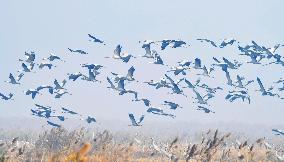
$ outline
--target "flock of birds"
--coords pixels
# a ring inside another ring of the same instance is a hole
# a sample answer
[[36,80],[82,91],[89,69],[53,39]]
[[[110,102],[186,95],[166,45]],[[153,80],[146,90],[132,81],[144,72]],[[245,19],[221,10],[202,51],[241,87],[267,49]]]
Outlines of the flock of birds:
[[[200,57],[193,60],[180,60],[177,65],[169,68],[161,79],[156,81],[153,80],[140,82],[156,89],[164,88],[169,90],[169,94],[176,94],[188,97],[185,93],[184,89],[189,89],[195,95],[194,102],[197,106],[197,110],[203,111],[206,113],[215,113],[208,102],[220,91],[224,91],[222,87],[211,87],[205,83],[201,83],[202,79],[207,77],[214,78],[212,71],[222,71],[227,81],[227,86],[233,88],[225,97],[226,101],[233,102],[238,100],[250,103],[251,99],[248,89],[250,84],[254,83],[258,84],[260,95],[276,97],[280,99],[284,99],[279,93],[284,90],[284,77],[274,83],[282,86],[278,88],[274,88],[277,86],[266,87],[262,82],[260,77],[250,80],[239,75],[236,76],[236,80],[231,77],[230,71],[239,69],[244,63],[249,64],[259,64],[263,66],[267,66],[273,64],[278,64],[284,67],[284,58],[277,53],[277,49],[284,45],[277,44],[269,48],[258,44],[254,41],[245,46],[240,46],[236,39],[224,39],[220,44],[208,39],[197,39],[197,41],[208,44],[216,48],[223,48],[230,46],[237,45],[241,56],[248,58],[248,62],[240,62],[236,60],[231,60],[224,57],[220,59],[213,56],[213,63],[209,66],[202,65]],[[46,90],[57,99],[61,98],[65,95],[72,95],[65,87],[66,83],[70,81],[75,81],[79,79],[91,82],[103,82],[96,79],[104,67],[103,65],[91,63],[79,64],[89,72],[86,75],[80,72],[67,74],[67,78],[62,81],[55,79],[52,85],[41,85],[35,88],[24,91],[24,95],[31,95],[32,100]],[[175,118],[175,114],[167,113],[165,108],[162,108],[152,105],[150,100],[145,98],[141,97],[137,91],[131,89],[127,89],[126,85],[132,82],[138,83],[134,76],[135,67],[131,66],[125,75],[123,75],[112,72],[106,79],[109,85],[107,88],[116,92],[120,95],[131,94],[133,97],[132,102],[137,102],[141,101],[147,109],[147,113]],[[36,56],[36,52],[25,53],[26,59],[19,59],[23,68],[17,72],[20,74],[14,75],[10,73],[8,83],[15,85],[19,84],[25,73],[35,73],[34,68],[36,65],[40,69],[46,68],[51,69],[55,66],[54,61],[67,62],[52,53],[49,57],[43,58],[41,63],[35,64]],[[190,46],[187,42],[181,40],[167,39],[160,41],[150,41],[152,40],[139,41],[146,53],[140,57],[152,60],[150,63],[159,66],[170,66],[165,64],[161,56],[157,51],[153,49],[153,45],[160,47],[161,51],[171,48],[186,48]],[[64,121],[67,114],[80,116],[82,120],[84,120],[89,123],[96,122],[96,118],[89,116],[85,116],[63,107],[61,109],[61,115],[54,115],[58,113],[50,107],[35,104],[35,108],[31,109],[32,115],[47,119],[47,124],[57,127],[62,126],[51,119],[57,118],[60,121]],[[127,64],[131,59],[138,59],[138,57],[122,51],[122,45],[117,45],[112,56],[106,58],[122,61]],[[143,114],[139,119],[129,112],[129,117],[132,126],[141,126],[145,116]],[[199,72],[199,79],[193,82],[186,78],[187,71],[195,70]],[[162,105],[172,110],[181,108],[183,107],[173,101],[164,101]],[[103,45],[107,45],[104,41],[88,33],[90,41]],[[86,55],[89,53],[80,49],[74,49],[68,48],[71,54]],[[10,93],[7,95],[0,93],[0,97],[4,100],[13,100],[14,94]],[[175,80],[174,76],[183,76],[182,79]],[[264,64],[262,60],[267,60],[269,64]]]

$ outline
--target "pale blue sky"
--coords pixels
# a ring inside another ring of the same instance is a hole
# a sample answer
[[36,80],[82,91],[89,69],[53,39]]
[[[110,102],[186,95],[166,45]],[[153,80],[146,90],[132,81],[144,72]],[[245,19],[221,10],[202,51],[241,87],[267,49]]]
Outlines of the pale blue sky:
[[[103,57],[112,55],[114,49],[117,44],[121,44],[124,50],[137,56],[145,53],[138,41],[146,39],[159,40],[166,38],[173,39],[182,39],[192,44],[191,48],[166,50],[160,53],[166,63],[172,65],[176,62],[185,58],[192,59],[199,56],[208,66],[212,61],[212,56],[220,57],[224,56],[245,61],[245,58],[237,55],[238,51],[236,47],[231,47],[224,49],[215,49],[206,44],[201,44],[194,40],[198,38],[207,38],[218,41],[224,38],[234,37],[243,44],[248,43],[253,40],[267,46],[272,46],[277,43],[284,43],[284,26],[283,11],[284,1],[280,0],[265,1],[261,0],[248,0],[231,1],[225,0],[203,1],[178,0],[180,1],[150,0],[137,1],[133,0],[107,0],[103,1],[93,0],[78,1],[74,0],[51,0],[47,1],[31,0],[22,1],[18,0],[0,1],[0,81],[0,91],[4,93],[15,92],[15,101],[0,101],[0,117],[8,116],[30,116],[30,109],[36,103],[58,107],[65,106],[84,114],[90,114],[98,119],[115,119],[128,120],[128,112],[139,115],[145,113],[146,108],[140,103],[131,102],[131,96],[119,96],[114,92],[106,89],[105,77],[111,72],[125,73],[131,65],[136,65],[136,77],[143,82],[152,78],[156,80],[161,78],[166,68],[148,64],[149,60],[139,58],[126,64],[105,59]],[[283,124],[284,102],[270,97],[262,97],[252,90],[259,88],[255,83],[251,87],[252,104],[237,102],[232,104],[225,101],[223,92],[210,102],[217,114],[206,114],[195,110],[196,106],[192,103],[192,99],[185,99],[180,96],[166,96],[166,89],[157,92],[153,88],[142,85],[136,86],[132,84],[128,86],[140,91],[142,96],[153,101],[153,105],[159,106],[165,99],[177,100],[185,109],[175,111],[177,121],[197,121],[204,122],[233,121],[253,123]],[[66,73],[79,71],[86,72],[78,65],[85,62],[102,64],[107,67],[98,78],[105,82],[101,84],[93,84],[80,81],[68,84],[68,89],[74,94],[70,96],[65,96],[60,100],[56,100],[47,94],[39,97],[33,101],[30,96],[25,96],[22,91],[43,84],[51,84],[55,78],[60,80],[66,77]],[[65,64],[57,63],[58,67],[50,71],[46,70],[39,71],[35,74],[27,74],[22,81],[23,85],[15,86],[4,83],[10,72],[15,73],[20,68],[20,64],[17,60],[24,57],[24,51],[36,51],[38,60],[52,52],[67,60]],[[254,79],[258,76],[263,79],[264,85],[269,86],[276,80],[282,76],[283,67],[274,65],[266,68],[258,66],[246,65],[238,71],[232,72],[232,75],[242,74],[250,79]],[[87,33],[94,34],[107,42],[108,46],[101,46],[88,41]],[[91,53],[87,56],[70,56],[67,47],[83,49]],[[212,85],[224,85],[225,81],[223,73],[218,71]],[[155,120],[167,121],[172,119],[148,115],[146,120],[150,121]],[[282,48],[278,53],[283,55],[284,50]],[[197,78],[189,74],[187,78]]]

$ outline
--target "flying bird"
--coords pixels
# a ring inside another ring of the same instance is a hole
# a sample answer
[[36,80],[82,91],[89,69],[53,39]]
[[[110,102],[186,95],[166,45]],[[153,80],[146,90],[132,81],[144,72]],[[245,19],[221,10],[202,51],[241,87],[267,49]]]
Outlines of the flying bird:
[[31,63],[28,67],[25,63],[22,63],[22,67],[23,69],[22,70],[18,70],[18,72],[31,72],[33,70],[35,63]]
[[230,39],[224,39],[220,45],[220,46],[218,47],[223,48],[228,45],[233,45],[234,42],[236,42],[236,39],[232,39],[234,38]]
[[78,72],[76,73],[67,73],[69,80],[76,81],[78,78],[83,76],[82,73]]
[[45,58],[42,59],[44,60],[48,60],[52,62],[52,61],[59,60],[65,62],[65,61],[60,58],[60,57],[56,55],[51,53],[49,57]]
[[28,90],[23,92],[27,95],[31,95],[32,97],[32,99],[34,99],[38,93],[39,94],[40,94],[38,90],[34,89],[28,89]]
[[273,132],[277,134],[274,135],[283,135],[284,137],[284,132],[282,130],[276,129],[272,129]]
[[50,121],[47,121],[48,125],[50,125],[54,127],[60,128],[61,126],[61,125],[54,123]]
[[40,69],[43,69],[44,67],[48,67],[48,69],[51,69],[52,67],[56,67],[56,66],[49,62],[40,62],[42,63],[38,64]]
[[83,55],[89,54],[88,53],[82,50],[78,49],[73,50],[73,49],[68,48],[68,50],[72,53],[77,53]]
[[93,117],[88,116],[87,120],[86,118],[87,123],[89,123],[89,124],[93,122],[95,122],[93,123],[97,122],[95,118]]
[[217,47],[218,47],[214,41],[207,39],[196,39],[199,40],[201,42],[205,42],[203,41],[210,43],[212,46]]
[[216,113],[214,111],[210,110],[210,109],[203,106],[198,106],[197,110],[202,110],[206,113],[211,113],[209,112],[214,113]]
[[141,116],[138,122],[136,120],[133,114],[129,114],[129,117],[131,121],[132,126],[141,126],[141,124],[140,124],[143,120],[145,116],[143,115]]
[[180,105],[173,102],[168,101],[164,101],[164,104],[161,105],[166,105],[170,107],[170,109],[175,110],[178,108],[182,108]]
[[24,61],[28,63],[33,63],[35,60],[35,52],[33,52],[29,53],[25,52],[26,60],[19,59],[19,61]]
[[15,80],[14,76],[10,73],[9,76],[10,81],[9,79],[9,81],[5,81],[5,82],[13,84],[21,84],[19,82],[22,78],[24,75],[24,73],[20,73]]
[[101,40],[90,34],[88,34],[89,38],[91,38],[90,42],[91,41],[92,41],[96,43],[100,43],[104,45],[107,45],[104,43],[105,42]]
[[1,100],[2,99],[7,101],[8,100],[14,100],[12,99],[13,95],[12,93],[9,93],[8,96],[4,95],[5,94],[0,93]]

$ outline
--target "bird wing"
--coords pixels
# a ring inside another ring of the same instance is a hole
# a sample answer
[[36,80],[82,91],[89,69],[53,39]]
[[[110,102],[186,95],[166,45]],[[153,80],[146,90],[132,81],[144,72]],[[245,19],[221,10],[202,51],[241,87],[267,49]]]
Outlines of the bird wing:
[[22,63],[22,66],[25,71],[29,71],[29,70],[26,64],[24,63]]
[[173,79],[171,78],[166,74],[165,75],[168,80],[170,80],[171,84],[174,85],[175,83]]
[[218,63],[220,63],[220,62],[217,58],[213,57],[213,60]]
[[124,79],[122,79],[118,81],[118,89],[121,91],[125,91],[124,85],[125,87],[124,83]]
[[142,115],[139,120],[138,124],[139,124],[143,121],[145,116],[143,115]]
[[132,79],[135,69],[133,66],[128,70],[127,77],[131,77]]
[[115,86],[109,78],[107,76],[107,80],[108,82],[111,86],[111,88],[115,88]]
[[260,91],[265,92],[266,91],[260,79],[257,77],[257,81],[260,87]]

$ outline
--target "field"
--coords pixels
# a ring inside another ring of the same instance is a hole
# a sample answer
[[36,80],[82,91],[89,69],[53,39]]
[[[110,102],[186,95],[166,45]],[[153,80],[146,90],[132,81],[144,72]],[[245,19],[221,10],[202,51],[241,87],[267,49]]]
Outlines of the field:
[[117,161],[125,162],[129,161],[134,162],[175,161],[279,161],[284,160],[283,153],[283,140],[266,141],[266,139],[262,138],[251,140],[240,141],[234,134],[223,132],[216,130],[210,130],[207,132],[202,132],[194,137],[170,137],[167,139],[155,139],[151,137],[136,134],[122,137],[118,135],[110,133],[109,131],[93,132],[84,128],[71,131],[61,128],[54,128],[37,135],[25,135],[9,139],[1,135],[3,140],[0,141],[0,161],[19,162],[26,161],[45,162],[85,162],[89,161],[102,162],[112,162]]

